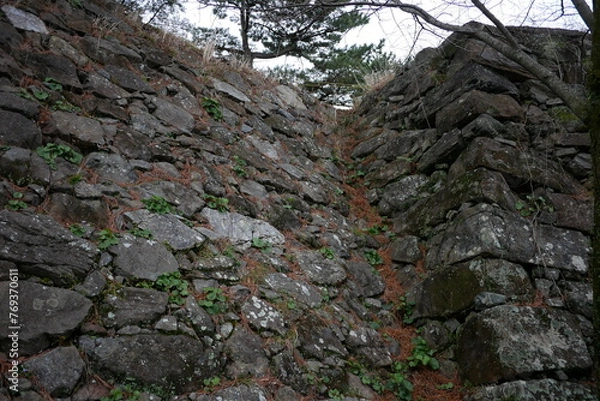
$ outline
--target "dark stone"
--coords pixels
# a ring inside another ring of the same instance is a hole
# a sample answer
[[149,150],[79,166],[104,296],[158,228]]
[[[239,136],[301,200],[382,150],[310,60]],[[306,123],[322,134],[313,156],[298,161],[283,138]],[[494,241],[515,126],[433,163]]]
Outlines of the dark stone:
[[581,384],[572,382],[560,381],[546,378],[539,380],[521,380],[483,387],[476,390],[473,394],[469,396],[468,401],[491,401],[515,399],[521,401],[562,401],[566,400],[589,401],[594,401],[597,399],[591,389]]
[[156,91],[143,79],[137,74],[132,71],[112,65],[108,65],[104,68],[110,76],[111,81],[129,92],[142,92],[152,94]]
[[57,220],[72,223],[79,223],[86,222],[102,228],[107,225],[109,219],[107,206],[101,200],[83,200],[67,194],[61,193],[56,193],[51,195],[48,205],[48,213]]
[[83,374],[85,369],[85,364],[76,347],[70,346],[56,348],[47,353],[35,357],[26,361],[23,365],[27,372],[35,377],[37,388],[47,392],[54,397],[65,397],[70,395],[75,388]]
[[232,334],[226,342],[224,350],[230,361],[227,366],[226,371],[228,377],[234,379],[245,377],[260,377],[264,376],[268,373],[269,363],[264,351],[262,341],[258,336],[238,325],[235,328]]
[[19,148],[14,147],[7,150],[0,155],[0,176],[5,177],[14,183],[20,186],[24,186],[31,183],[47,186],[51,181],[51,173],[50,168],[45,160],[41,158],[38,154],[27,149]]
[[591,370],[592,361],[586,345],[572,315],[567,313],[546,308],[522,307],[506,305],[485,310],[467,321],[459,335],[456,354],[462,377],[476,385],[529,377],[535,373],[554,370],[575,371]]
[[482,114],[488,114],[496,119],[500,121],[522,121],[525,113],[523,109],[515,99],[508,95],[494,94],[474,90],[463,95],[457,100],[441,109],[436,115],[436,126],[440,132],[445,132],[455,127],[461,128],[469,123]]
[[171,252],[162,243],[133,236],[125,233],[120,239],[118,244],[111,247],[110,252],[115,256],[114,260],[115,272],[127,278],[135,280],[141,279],[146,280],[155,281],[160,275],[177,271],[179,267],[177,261]]
[[153,323],[166,312],[168,297],[168,293],[145,288],[124,287],[111,294],[106,295],[102,308],[103,312],[103,323],[108,327],[113,327],[120,328],[129,325],[149,325]]
[[42,134],[38,126],[31,120],[19,113],[4,110],[0,110],[0,120],[2,123],[0,126],[0,142],[5,145],[17,146],[18,147],[30,149],[35,149],[42,145]]
[[546,158],[537,157],[530,152],[520,150],[512,146],[502,144],[492,139],[480,137],[473,140],[469,146],[451,167],[447,178],[451,180],[458,176],[478,167],[482,167],[501,172],[514,187],[519,187],[530,182],[543,187],[550,187],[555,189],[559,192],[570,194],[579,195],[587,192],[578,181],[568,174],[555,162]]
[[22,114],[23,115],[28,118],[36,118],[39,114],[39,109],[40,105],[33,101],[25,99],[12,93],[6,92],[0,92],[0,109],[2,109]]
[[356,284],[361,296],[366,297],[373,297],[382,294],[385,289],[385,282],[381,276],[370,264],[363,262],[350,262],[352,261],[346,263],[348,273]]
[[44,79],[51,78],[67,88],[81,90],[82,86],[78,78],[76,67],[69,59],[55,54],[40,53],[20,52],[16,55],[20,62],[33,70],[38,77],[43,77]]
[[49,216],[39,215],[27,215],[2,209],[0,213],[0,259],[11,261],[17,264],[23,273],[35,275],[39,277],[47,277],[59,284],[70,284],[84,278],[93,265],[98,251],[96,247],[87,241],[75,236]]
[[218,375],[217,367],[209,361],[211,350],[205,348],[200,341],[181,335],[142,334],[138,335],[109,338],[94,338],[86,336],[80,337],[79,341],[80,347],[90,361],[91,367],[94,372],[119,382],[124,382],[126,378],[132,379],[143,386],[154,386],[167,392],[178,394],[195,390],[203,386],[203,379]]
[[[92,302],[83,296],[73,291],[60,288],[49,287],[27,281],[20,280],[17,287],[19,298],[18,322],[9,320],[9,302],[0,303],[0,346],[5,350],[12,348],[12,342],[8,335],[12,333],[14,329],[10,329],[16,324],[21,326],[18,335],[19,346],[18,351],[19,356],[31,355],[46,349],[53,341],[70,336],[84,320],[92,306]],[[9,282],[0,282],[0,294],[4,300],[9,300],[9,288],[14,289],[14,281]]]

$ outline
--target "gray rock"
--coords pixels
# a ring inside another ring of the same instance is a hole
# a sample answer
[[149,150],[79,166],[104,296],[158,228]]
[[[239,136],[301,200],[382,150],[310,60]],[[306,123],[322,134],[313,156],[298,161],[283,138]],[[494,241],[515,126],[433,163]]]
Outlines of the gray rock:
[[443,316],[450,316],[464,311],[474,306],[475,299],[480,293],[493,292],[515,301],[531,301],[534,296],[534,290],[527,273],[521,266],[501,259],[476,259],[470,262],[439,268],[417,286],[417,300],[414,316],[436,317]]
[[23,365],[27,372],[35,377],[37,387],[44,390],[54,397],[62,397],[69,396],[75,388],[83,374],[85,369],[85,364],[76,347],[72,346],[55,348],[49,352],[33,358],[26,361]]
[[593,292],[592,285],[588,283],[573,282],[569,282],[566,287],[567,287],[564,295],[567,308],[574,313],[580,314],[591,320],[593,317]]
[[40,105],[36,102],[26,99],[22,97],[9,92],[0,92],[0,109],[14,112],[19,113],[23,115],[28,118],[36,118],[39,114],[39,109]]
[[165,123],[175,128],[180,131],[188,133],[192,131],[195,125],[195,120],[193,116],[181,107],[160,98],[153,97],[148,101],[156,108],[153,113],[154,116]]
[[214,401],[238,401],[242,400],[247,401],[264,401],[268,399],[266,393],[260,388],[255,386],[243,385],[239,385],[220,390],[214,393]]
[[288,86],[283,85],[279,85],[275,87],[277,95],[281,101],[283,107],[287,107],[296,108],[301,110],[305,110],[307,109],[300,97],[299,98],[298,93]]
[[399,238],[395,239],[390,245],[391,251],[391,259],[396,262],[415,263],[419,260],[423,258],[422,253],[418,245],[419,239],[418,237],[409,235]]
[[331,322],[327,322],[312,314],[308,315],[304,315],[297,323],[298,339],[300,343],[300,347],[303,352],[305,357],[315,358],[322,361],[327,355],[335,355],[344,357],[350,355],[339,336],[341,332],[339,327]]
[[40,33],[46,35],[49,33],[43,21],[36,16],[30,13],[9,5],[5,5],[0,7],[10,22],[15,28],[24,30],[34,32]]
[[[125,65],[129,62],[139,65],[142,61],[142,59],[140,55],[128,47],[122,45],[116,40],[109,40],[89,35],[82,38],[79,46],[88,57],[104,65],[112,63],[116,63],[118,65]],[[109,16],[107,20],[111,19]]]
[[83,67],[90,63],[90,59],[84,55],[78,50],[72,46],[65,40],[57,36],[51,36],[48,42],[48,47],[56,52],[61,54],[69,59],[79,67]]
[[445,232],[437,235],[428,243],[428,249],[432,250],[427,255],[426,263],[428,267],[452,264],[482,255],[506,259],[516,263],[538,264],[584,274],[588,269],[588,261],[589,239],[580,232],[542,225],[534,226],[526,219],[514,213],[511,213],[483,204],[466,210],[458,216],[455,223],[449,226]]
[[103,98],[114,99],[123,99],[129,97],[129,93],[125,90],[119,86],[113,83],[106,77],[99,74],[95,72],[90,72],[87,76],[84,82],[84,88],[92,91],[92,93],[98,96]]
[[346,263],[348,274],[356,284],[356,286],[362,297],[373,297],[382,294],[385,289],[385,282],[381,276],[370,264],[363,262],[354,262],[350,261]]
[[152,234],[152,238],[158,242],[166,244],[175,251],[187,250],[202,246],[207,239],[197,231],[187,226],[177,216],[170,214],[156,214],[144,209],[125,213],[126,217],[139,228],[149,230]]
[[268,330],[283,335],[288,331],[286,324],[282,316],[277,309],[267,303],[256,296],[252,296],[247,302],[243,304],[241,310],[251,326],[256,330]]
[[85,222],[100,227],[104,227],[108,224],[109,218],[108,214],[109,212],[107,207],[101,200],[93,199],[82,199],[63,193],[56,193],[51,195],[47,207],[47,212],[58,221],[62,221],[68,223],[80,223]]
[[0,140],[3,144],[10,145],[22,148],[35,149],[42,145],[42,135],[40,129],[33,121],[19,113],[4,110],[0,110],[0,119],[3,123],[0,126]]
[[398,158],[399,156],[409,158],[416,156],[418,156],[436,141],[438,136],[438,131],[434,129],[425,130],[405,131],[396,134],[388,140],[374,152],[378,159],[382,159],[386,161],[392,161]]
[[232,213],[228,212],[222,213],[216,210],[204,208],[201,213],[208,221],[211,227],[214,238],[226,238],[233,244],[243,249],[248,249],[252,244],[252,239],[262,239],[273,245],[282,245],[285,241],[285,236],[274,227],[264,221],[255,219],[236,213]]
[[142,334],[138,335],[109,338],[94,338],[86,336],[80,337],[79,341],[80,347],[89,360],[93,372],[118,381],[126,377],[132,378],[142,386],[154,386],[165,391],[177,394],[192,391],[203,386],[203,379],[212,377],[217,374],[217,367],[210,356],[212,351],[204,347],[201,342],[183,335]]
[[563,401],[567,400],[588,401],[592,401],[597,400],[592,389],[577,383],[562,381],[558,381],[551,379],[542,379],[540,380],[521,380],[509,382],[498,385],[487,386],[476,390],[473,394],[469,396],[468,401],[493,401],[509,399],[513,399],[521,401]]
[[168,315],[161,318],[155,323],[154,328],[155,330],[166,333],[175,333],[179,331],[179,327],[178,322],[176,316]]
[[104,275],[100,271],[96,270],[87,275],[83,283],[76,285],[73,289],[86,297],[91,298],[98,296],[105,289],[107,281]]
[[475,384],[490,383],[498,381],[529,377],[533,374],[552,370],[589,370],[592,365],[592,360],[573,316],[568,313],[545,308],[523,307],[504,305],[485,310],[467,321],[459,335],[456,354],[462,377]]
[[268,373],[269,363],[264,351],[262,342],[260,337],[248,331],[238,324],[225,344],[224,352],[231,361],[227,366],[226,371],[228,377],[235,379],[248,376],[253,377],[260,377],[264,376]]
[[190,324],[198,336],[209,335],[213,334],[215,331],[215,326],[211,317],[205,310],[198,305],[198,301],[194,297],[190,296],[185,300],[184,308],[176,312],[178,317]]
[[429,194],[426,189],[430,182],[430,178],[424,175],[420,174],[418,175],[410,175],[400,179],[400,180],[386,186],[378,206],[378,213],[385,215],[391,215],[405,210],[419,199],[424,197]]
[[0,260],[11,261],[18,264],[21,273],[49,278],[58,284],[71,284],[84,278],[94,264],[94,260],[98,253],[97,249],[93,244],[74,235],[50,217],[43,215],[28,215],[2,209],[0,213]]
[[114,264],[116,273],[130,279],[138,279],[154,281],[162,274],[178,271],[179,265],[172,253],[163,245],[155,241],[137,237],[129,234],[124,234],[120,239],[118,244],[111,247],[110,252],[115,256],[113,264]]
[[476,202],[484,202],[492,204],[497,204],[507,210],[514,210],[515,205],[519,198],[511,191],[502,174],[482,168],[478,168],[455,178],[434,194],[416,202],[404,212],[398,214],[394,221],[394,231],[404,233],[432,234],[425,231],[445,221],[449,211],[458,209],[461,205]]
[[389,366],[392,362],[391,355],[388,348],[377,331],[373,329],[365,327],[357,327],[357,328],[349,331],[346,340],[346,344],[365,360],[369,365],[379,367]]
[[82,147],[95,149],[103,147],[106,143],[104,130],[101,123],[96,120],[70,113],[61,111],[56,111],[52,113],[52,117],[59,135],[64,138],[72,139]]
[[307,276],[309,280],[317,284],[328,285],[336,285],[341,283],[346,279],[347,275],[342,261],[326,259],[320,252],[312,251],[300,251],[295,253],[300,268]]
[[322,299],[321,293],[311,285],[301,280],[293,279],[282,273],[270,273],[265,278],[265,284],[273,290],[279,293],[284,293],[290,295],[294,300],[311,308],[315,308],[321,305]]
[[[11,349],[12,343],[8,335],[13,334],[14,329],[10,329],[16,325],[20,327],[18,334],[18,352],[19,356],[31,355],[46,349],[55,339],[68,337],[84,321],[93,303],[83,296],[73,291],[59,288],[45,286],[28,281],[20,280],[17,287],[19,298],[18,322],[9,319],[8,302],[0,303],[0,333],[1,337],[0,342],[3,350]],[[4,300],[9,300],[9,288],[15,289],[14,284],[10,287],[9,282],[0,282],[0,295]]]
[[110,77],[110,80],[129,92],[134,92],[155,93],[154,89],[143,79],[137,74],[132,71],[112,65],[108,65],[104,68]]
[[103,314],[103,322],[106,326],[120,328],[130,325],[136,325],[153,324],[159,317],[165,313],[168,301],[168,295],[167,293],[145,288],[123,287],[118,290],[113,294],[107,294],[101,307]]
[[7,178],[14,183],[21,186],[32,183],[47,186],[51,183],[51,173],[49,165],[36,152],[18,147],[13,147],[0,154],[0,175]]
[[473,140],[468,147],[451,167],[447,179],[452,180],[468,171],[479,167],[483,167],[500,172],[512,179],[513,185],[518,186],[530,181],[543,187],[547,186],[555,189],[559,192],[576,195],[585,193],[585,189],[576,179],[569,175],[555,162],[546,158],[539,157],[527,151],[520,151],[512,146],[506,145],[489,138],[480,137]]
[[95,171],[101,179],[112,181],[116,183],[133,183],[137,181],[137,175],[133,166],[122,157],[116,154],[111,154],[99,152],[93,152],[88,155],[85,160],[85,165]]
[[501,121],[522,121],[525,114],[524,110],[514,98],[508,95],[496,94],[491,94],[477,90],[473,90],[463,95],[454,102],[442,108],[436,115],[435,120],[436,126],[441,132],[445,132],[455,127],[461,128],[468,124],[481,114],[488,114],[494,118]]
[[505,295],[491,292],[481,292],[474,297],[473,303],[476,310],[481,310],[495,306],[502,305],[506,304],[507,298]]
[[18,54],[21,62],[29,68],[33,70],[38,77],[51,78],[65,87],[70,88],[81,89],[82,86],[78,78],[76,66],[68,59],[59,55],[51,53],[41,53],[26,52]]
[[250,103],[251,101],[243,92],[231,85],[225,82],[219,80],[215,78],[211,78],[214,89],[241,102]]

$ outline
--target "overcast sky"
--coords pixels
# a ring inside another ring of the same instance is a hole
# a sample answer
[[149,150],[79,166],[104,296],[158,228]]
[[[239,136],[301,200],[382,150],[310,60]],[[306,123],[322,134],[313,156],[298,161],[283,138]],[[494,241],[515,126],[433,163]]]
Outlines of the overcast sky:
[[[345,35],[343,43],[347,45],[353,44],[378,43],[382,37],[387,41],[385,50],[395,53],[399,59],[403,60],[424,48],[438,46],[449,33],[443,32],[430,32],[425,30],[409,15],[397,9],[386,9],[372,16],[369,24],[356,28]],[[565,8],[565,15],[560,14],[561,0],[484,0],[484,4],[507,25],[546,26],[580,29],[585,29],[573,9]],[[474,20],[489,23],[476,8],[463,6],[472,3],[468,0],[407,0],[406,3],[418,5],[427,10],[445,22],[459,25]],[[186,16],[189,20],[205,27],[228,27],[233,34],[237,34],[238,28],[227,20],[219,20],[208,8],[200,9],[195,1],[187,0]],[[257,67],[289,63],[298,64],[297,60],[281,58],[275,62],[256,60]],[[564,0],[565,5],[571,5],[570,1]],[[592,0],[587,0],[590,5]]]

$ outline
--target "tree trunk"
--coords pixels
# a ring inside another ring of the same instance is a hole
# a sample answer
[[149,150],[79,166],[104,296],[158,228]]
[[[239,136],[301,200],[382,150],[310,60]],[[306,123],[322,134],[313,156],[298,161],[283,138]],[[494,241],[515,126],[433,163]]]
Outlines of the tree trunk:
[[[590,260],[590,267],[592,276],[594,296],[593,303],[593,325],[594,373],[597,396],[600,400],[600,223],[600,113],[597,112],[600,106],[600,29],[595,29],[592,33],[592,70],[589,74],[588,91],[591,111],[588,123],[591,140],[591,150],[593,166],[594,200],[594,230],[592,240],[592,256]],[[594,27],[600,27],[600,0],[594,0]]]
[[253,67],[253,57],[249,41],[250,24],[251,12],[250,8],[246,1],[242,1],[239,9],[240,11],[240,31],[242,42],[242,46],[243,60],[249,67]]

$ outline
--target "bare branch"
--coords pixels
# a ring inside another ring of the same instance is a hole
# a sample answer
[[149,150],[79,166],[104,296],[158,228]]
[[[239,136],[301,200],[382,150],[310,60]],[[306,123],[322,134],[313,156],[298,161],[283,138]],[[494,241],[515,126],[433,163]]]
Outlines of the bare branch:
[[593,31],[594,19],[593,12],[585,0],[571,0],[572,3],[581,17],[584,22],[591,32]]

